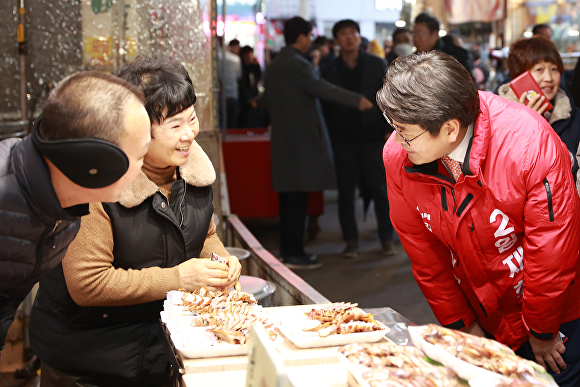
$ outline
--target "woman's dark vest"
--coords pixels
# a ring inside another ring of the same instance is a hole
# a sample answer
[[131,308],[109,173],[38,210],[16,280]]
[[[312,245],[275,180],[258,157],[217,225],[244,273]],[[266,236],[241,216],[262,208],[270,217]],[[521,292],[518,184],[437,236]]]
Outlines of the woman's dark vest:
[[[136,305],[112,307],[81,307],[73,301],[67,289],[61,264],[41,282],[30,323],[31,343],[35,354],[48,365],[61,371],[79,376],[87,375],[82,381],[100,386],[139,386],[160,385],[167,376],[168,360],[164,347],[159,321],[163,300]],[[159,191],[136,207],[127,208],[117,203],[102,203],[110,218],[114,237],[114,267],[135,270],[151,267],[173,267],[193,257],[199,257],[205,241],[213,213],[212,186],[195,187],[180,179],[173,183],[170,204]]]

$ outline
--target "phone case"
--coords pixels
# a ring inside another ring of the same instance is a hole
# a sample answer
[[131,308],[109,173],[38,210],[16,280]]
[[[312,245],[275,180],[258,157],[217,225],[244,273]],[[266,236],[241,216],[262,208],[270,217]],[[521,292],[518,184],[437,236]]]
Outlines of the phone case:
[[527,98],[528,100],[537,94],[545,97],[548,104],[547,111],[552,110],[553,106],[541,90],[539,86],[533,78],[530,72],[526,71],[516,78],[510,82],[510,86],[518,98],[519,99],[523,93],[527,93],[528,94]]

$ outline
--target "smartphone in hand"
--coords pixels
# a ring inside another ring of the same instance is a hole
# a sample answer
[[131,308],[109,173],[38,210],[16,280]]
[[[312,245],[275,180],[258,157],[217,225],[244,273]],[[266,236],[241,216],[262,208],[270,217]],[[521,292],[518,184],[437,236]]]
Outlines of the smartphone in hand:
[[510,82],[510,86],[518,98],[521,98],[522,94],[526,93],[527,95],[526,99],[529,101],[532,97],[538,94],[544,96],[545,100],[548,104],[546,111],[552,110],[553,106],[541,90],[539,86],[534,79],[529,70],[520,75]]

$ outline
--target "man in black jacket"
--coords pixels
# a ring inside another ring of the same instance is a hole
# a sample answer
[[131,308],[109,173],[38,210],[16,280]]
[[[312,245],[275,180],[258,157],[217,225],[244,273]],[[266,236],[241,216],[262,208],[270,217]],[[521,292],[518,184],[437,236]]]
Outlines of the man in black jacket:
[[14,318],[17,308],[36,283],[61,262],[69,245],[79,230],[81,216],[88,214],[88,202],[116,202],[122,191],[138,175],[150,141],[150,125],[142,94],[136,87],[112,75],[95,72],[80,72],[66,78],[53,89],[47,100],[42,116],[35,124],[31,135],[23,139],[8,139],[0,142],[0,349],[3,349],[7,332]]
[[449,39],[439,39],[440,24],[437,19],[425,13],[421,13],[415,18],[413,30],[413,42],[418,52],[424,52],[434,50],[438,50],[453,56],[472,74],[473,66],[473,61],[470,56],[468,51],[457,45],[453,44],[453,41]]
[[359,170],[359,166],[365,184],[374,202],[379,232],[379,236],[385,255],[394,254],[391,239],[393,230],[389,217],[389,209],[386,191],[386,180],[384,167],[381,161],[383,147],[387,132],[387,126],[376,103],[376,93],[382,86],[382,81],[387,65],[380,57],[368,54],[360,49],[361,38],[359,24],[348,19],[337,22],[333,28],[333,36],[340,48],[340,55],[322,70],[322,78],[336,85],[361,94],[373,102],[373,108],[364,112],[323,101],[324,112],[334,152],[334,159],[338,189],[339,220],[346,245],[343,255],[347,257],[356,257],[358,250],[358,232],[356,223],[354,202]]

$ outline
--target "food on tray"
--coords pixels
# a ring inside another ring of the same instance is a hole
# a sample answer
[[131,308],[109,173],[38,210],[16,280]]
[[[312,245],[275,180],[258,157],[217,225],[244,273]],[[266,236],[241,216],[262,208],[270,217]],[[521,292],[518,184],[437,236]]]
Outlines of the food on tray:
[[341,347],[338,351],[344,355],[350,362],[368,367],[384,367],[413,368],[425,369],[429,368],[438,367],[426,361],[422,352],[417,347],[402,346],[391,343],[378,343],[374,344],[360,343],[355,344],[351,344]]
[[445,368],[426,361],[422,352],[417,347],[401,346],[391,343],[379,343],[375,344],[352,344],[339,348],[339,352],[343,354],[350,363],[367,367],[371,369],[362,372],[360,377],[373,387],[388,387],[392,386],[403,387],[409,386],[416,387],[437,387],[460,386],[458,379],[452,371]]
[[472,387],[545,387],[545,384],[540,384],[536,382],[513,379],[502,379],[490,377],[477,377],[469,381],[469,386]]
[[441,367],[433,367],[421,373],[412,369],[408,370],[397,368],[385,367],[387,368],[378,368],[363,372],[362,377],[371,387],[463,387],[453,372]]
[[498,383],[493,385],[493,387],[541,387],[545,386],[543,384],[539,384],[532,382],[526,381],[514,380],[511,382],[503,381],[499,381]]
[[209,313],[217,311],[228,311],[237,313],[248,314],[253,312],[252,304],[256,306],[257,302],[252,294],[237,291],[223,292],[219,291],[213,292],[202,287],[194,292],[184,292],[182,299],[182,303],[188,311],[199,313]]
[[196,327],[207,327],[209,332],[213,333],[219,341],[231,344],[246,344],[249,334],[249,325],[252,323],[260,323],[266,328],[271,339],[274,340],[277,336],[273,329],[273,323],[256,315],[254,307],[257,303],[253,296],[248,293],[235,291],[227,292],[214,292],[202,288],[194,292],[184,292],[182,298],[182,302],[185,307],[197,315],[191,320],[191,326]]
[[208,331],[213,333],[220,340],[233,344],[245,344],[249,330],[249,324],[260,322],[268,331],[270,338],[275,339],[276,337],[274,331],[272,330],[273,324],[266,319],[261,318],[253,314],[247,314],[228,312],[216,312],[199,315],[192,320],[192,326],[203,327],[208,327]]
[[493,340],[488,339],[441,327],[430,323],[419,335],[427,342],[443,349],[456,358],[481,368],[513,379],[545,385],[550,384],[548,379],[541,381],[535,378],[545,379],[545,374],[547,375],[540,366],[532,362],[519,357],[509,348]]
[[302,329],[305,331],[317,331],[320,337],[325,337],[336,334],[346,334],[360,332],[368,332],[382,330],[386,328],[373,318],[372,314],[366,313],[356,306],[359,304],[345,303],[334,303],[322,308],[313,309],[305,314],[309,319],[316,320],[321,323],[313,327]]

